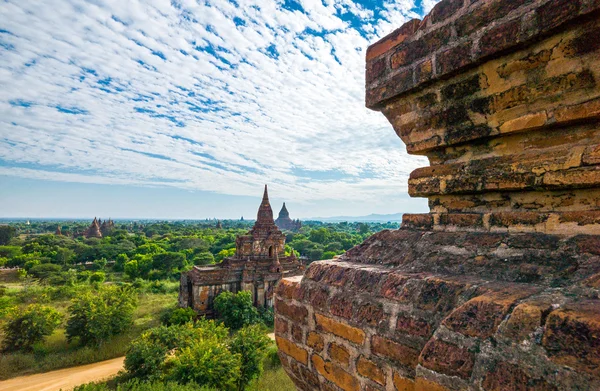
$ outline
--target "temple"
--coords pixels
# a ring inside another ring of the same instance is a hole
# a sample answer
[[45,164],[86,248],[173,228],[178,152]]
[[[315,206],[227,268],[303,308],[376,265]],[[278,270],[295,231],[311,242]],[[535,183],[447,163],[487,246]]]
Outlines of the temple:
[[220,263],[212,266],[202,267],[195,266],[191,271],[182,273],[179,297],[179,307],[191,307],[201,315],[208,316],[213,316],[213,299],[224,291],[236,292],[241,291],[248,291],[252,293],[254,305],[258,307],[273,308],[273,294],[275,286],[284,276],[293,276],[302,274],[304,267],[293,253],[289,256],[285,256],[285,241],[286,237],[275,224],[268,196],[267,185],[257,215],[257,219],[252,229],[245,235],[237,236],[236,241],[236,254],[232,257],[226,258]]
[[277,219],[275,220],[275,224],[281,229],[291,231],[297,231],[301,228],[302,224],[300,220],[293,220],[289,217],[289,213],[284,202]]
[[101,232],[100,225],[97,218],[94,218],[94,219],[90,226],[82,235],[86,237],[84,238],[102,238],[102,234]]
[[366,106],[384,114],[410,154],[427,156],[429,165],[412,171],[408,183],[409,195],[429,199],[430,214],[404,214],[401,229],[380,231],[335,260],[312,262],[302,277],[283,278],[275,293],[275,333],[282,365],[299,390],[458,391],[600,391],[600,59],[600,2],[596,0],[441,0],[424,19],[410,21],[366,50]]

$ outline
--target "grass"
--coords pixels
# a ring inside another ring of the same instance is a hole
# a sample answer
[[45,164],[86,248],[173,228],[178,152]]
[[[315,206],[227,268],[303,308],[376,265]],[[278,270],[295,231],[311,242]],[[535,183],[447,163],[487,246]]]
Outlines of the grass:
[[296,391],[296,388],[294,384],[281,366],[274,368],[266,368],[260,378],[251,385],[249,386],[248,391]]
[[[134,324],[127,333],[115,337],[98,347],[84,347],[68,343],[64,328],[57,329],[44,343],[37,345],[31,353],[18,352],[0,355],[0,380],[4,380],[18,376],[49,371],[69,367],[88,364],[118,357],[125,355],[130,342],[138,336],[145,330],[159,325],[160,313],[165,309],[175,305],[177,298],[177,294],[173,292],[167,293],[145,293],[140,295],[139,305],[134,315]],[[52,306],[65,313],[69,304],[69,300],[51,301]]]

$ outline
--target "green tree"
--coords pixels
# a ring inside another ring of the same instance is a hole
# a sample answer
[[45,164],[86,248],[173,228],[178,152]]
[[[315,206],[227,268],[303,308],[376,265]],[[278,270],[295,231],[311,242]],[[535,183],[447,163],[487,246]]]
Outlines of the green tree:
[[333,259],[333,257],[337,255],[337,253],[333,251],[326,251],[322,253],[322,259],[328,260],[329,259]]
[[251,381],[259,377],[263,370],[263,362],[267,348],[271,343],[270,339],[266,336],[266,331],[263,326],[255,325],[251,325],[240,329],[233,337],[230,345],[230,349],[233,354],[239,354],[241,358],[241,362],[240,375],[238,381],[237,387],[240,391],[245,389]]
[[28,274],[35,278],[37,278],[41,280],[45,280],[60,273],[62,270],[61,266],[54,264],[47,263],[43,264],[37,264],[29,268]]
[[62,315],[56,310],[50,307],[35,304],[29,306],[22,310],[16,308],[11,311],[3,328],[4,334],[3,347],[3,351],[21,350],[19,349],[28,350],[36,343],[41,341],[52,333],[61,323]]
[[115,258],[114,271],[121,272],[119,271],[124,271],[124,266],[129,260],[128,256],[125,254],[120,254]]
[[193,262],[196,265],[208,265],[213,264],[215,263],[215,259],[211,252],[201,252],[194,257]]
[[137,278],[140,277],[140,273],[139,269],[138,262],[137,260],[133,260],[126,262],[124,266],[124,271],[127,276],[132,280]]
[[188,308],[172,308],[168,310],[161,315],[161,323],[167,326],[174,325],[182,325],[191,322],[195,319],[197,315],[192,308],[186,307]]
[[153,268],[163,271],[167,273],[171,273],[176,270],[182,270],[186,265],[186,259],[184,255],[180,253],[174,252],[168,252],[164,253],[159,253],[152,256]]
[[16,228],[12,226],[6,225],[0,225],[0,245],[8,245],[12,238],[16,237]]
[[242,327],[260,322],[260,316],[257,309],[253,305],[252,294],[248,291],[242,291],[235,294],[231,292],[225,291],[218,295],[214,300],[213,306],[219,317],[227,327],[233,330],[241,329]]
[[87,292],[73,300],[69,308],[70,316],[67,323],[66,332],[69,342],[77,338],[82,344],[98,344],[108,339],[112,336],[123,333],[132,323],[134,310],[137,306],[137,296],[134,289],[125,287],[104,286],[97,291]]
[[104,272],[98,271],[90,275],[89,279],[90,283],[96,284],[100,284],[104,282],[106,278],[106,274]]

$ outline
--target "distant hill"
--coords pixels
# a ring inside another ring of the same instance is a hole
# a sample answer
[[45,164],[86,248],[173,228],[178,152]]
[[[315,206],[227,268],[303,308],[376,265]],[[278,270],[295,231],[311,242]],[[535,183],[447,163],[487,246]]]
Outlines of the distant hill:
[[323,217],[318,217],[302,219],[302,220],[309,221],[336,222],[348,221],[349,222],[401,222],[403,213],[397,213],[393,214],[372,214],[365,216],[345,216]]

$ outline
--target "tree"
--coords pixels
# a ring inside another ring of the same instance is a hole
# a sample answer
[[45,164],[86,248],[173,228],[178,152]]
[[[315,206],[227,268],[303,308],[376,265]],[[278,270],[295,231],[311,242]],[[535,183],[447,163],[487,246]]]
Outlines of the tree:
[[160,253],[153,255],[152,259],[154,268],[165,272],[166,273],[170,273],[176,270],[183,269],[186,265],[186,259],[184,255],[180,253],[174,252],[167,252],[165,253]]
[[104,272],[99,271],[97,272],[92,273],[89,278],[90,283],[95,284],[100,284],[104,282],[106,278],[106,276]]
[[35,278],[37,278],[41,280],[45,280],[60,273],[62,269],[61,266],[54,264],[47,263],[43,264],[36,264],[28,269],[28,274]]
[[322,259],[327,259],[325,260],[332,259],[337,255],[337,253],[333,251],[327,251],[322,253]]
[[218,295],[214,300],[213,306],[217,313],[219,318],[224,322],[225,326],[233,330],[241,329],[242,327],[260,322],[260,317],[258,311],[253,305],[251,293],[247,291],[242,291],[235,294],[231,292],[225,291]]
[[61,323],[62,315],[56,310],[50,307],[35,304],[27,306],[25,310],[14,309],[9,315],[8,319],[3,329],[5,335],[3,343],[3,350],[7,351],[20,350],[18,349],[29,350],[36,343],[41,341],[52,333]]
[[114,271],[124,271],[124,266],[129,260],[128,256],[125,254],[120,254],[115,258]]
[[237,386],[238,390],[244,390],[251,381],[259,377],[263,370],[263,362],[267,348],[271,343],[265,332],[264,326],[252,325],[240,329],[233,337],[230,345],[230,349],[233,354],[239,354],[241,358],[241,363],[240,374]]
[[97,270],[104,270],[107,264],[107,259],[105,258],[102,258],[94,260],[93,265],[94,269]]
[[67,323],[66,332],[69,342],[77,338],[84,344],[98,344],[108,339],[112,336],[122,333],[132,324],[134,310],[137,306],[137,297],[134,289],[125,287],[105,286],[94,292],[87,292],[73,300],[69,308],[70,316]]
[[215,259],[211,252],[202,252],[200,253],[194,257],[193,262],[196,265],[206,265],[213,264],[215,263]]
[[173,325],[182,325],[186,323],[192,322],[197,316],[195,312],[192,308],[186,307],[188,308],[173,308],[168,310],[161,315],[161,323],[168,326]]
[[126,262],[124,266],[124,271],[127,276],[132,280],[136,278],[140,277],[140,274],[137,260],[133,260]]
[[16,228],[12,226],[6,225],[0,225],[0,245],[8,245],[11,239],[15,237],[16,235]]

